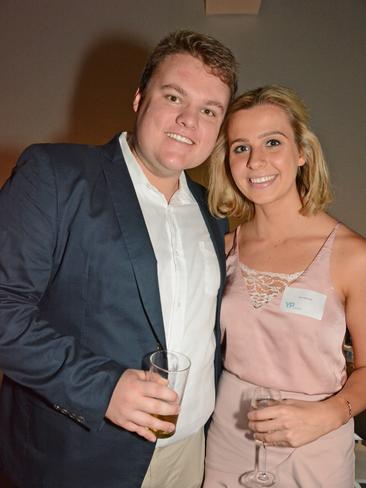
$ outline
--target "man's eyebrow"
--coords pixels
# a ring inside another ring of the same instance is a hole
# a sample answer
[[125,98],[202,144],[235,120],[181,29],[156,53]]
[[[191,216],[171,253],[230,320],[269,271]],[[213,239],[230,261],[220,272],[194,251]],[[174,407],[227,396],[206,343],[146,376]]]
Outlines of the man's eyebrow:
[[184,96],[188,94],[187,93],[183,88],[178,85],[174,84],[166,84],[162,86],[162,89],[173,89],[179,93]]
[[[175,84],[164,84],[166,85],[162,85],[162,89],[172,89],[174,90],[183,96],[187,96],[187,92],[180,86]],[[219,102],[215,100],[207,100],[202,104],[209,106],[216,107],[222,111],[223,113],[226,110],[224,106]]]
[[215,100],[207,100],[205,104],[205,105],[217,107],[219,109],[223,112],[225,112],[226,109],[225,108],[221,103]]

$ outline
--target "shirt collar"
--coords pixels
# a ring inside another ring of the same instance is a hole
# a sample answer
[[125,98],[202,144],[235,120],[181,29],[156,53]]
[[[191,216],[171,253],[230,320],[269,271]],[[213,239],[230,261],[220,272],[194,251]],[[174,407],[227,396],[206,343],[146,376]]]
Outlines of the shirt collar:
[[[139,186],[143,186],[158,192],[160,193],[148,180],[141,168],[132,152],[127,140],[127,132],[122,132],[119,138],[120,146],[132,181],[135,188]],[[182,171],[179,180],[179,188],[170,201],[170,203],[187,204],[192,204],[195,200],[189,189],[184,171]]]

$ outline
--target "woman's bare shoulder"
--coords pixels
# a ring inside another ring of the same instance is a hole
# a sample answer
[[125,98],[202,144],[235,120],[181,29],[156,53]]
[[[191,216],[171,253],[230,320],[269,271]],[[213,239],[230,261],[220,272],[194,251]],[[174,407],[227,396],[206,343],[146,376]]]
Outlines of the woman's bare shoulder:
[[339,226],[335,243],[335,254],[337,265],[342,270],[342,274],[348,275],[354,278],[361,273],[364,274],[366,271],[366,239],[362,236],[345,225],[343,224]]
[[344,256],[344,257],[348,256],[352,260],[354,256],[358,257],[362,257],[362,255],[366,254],[366,239],[361,235],[356,232],[345,225],[341,224],[337,233],[337,239],[338,249]]

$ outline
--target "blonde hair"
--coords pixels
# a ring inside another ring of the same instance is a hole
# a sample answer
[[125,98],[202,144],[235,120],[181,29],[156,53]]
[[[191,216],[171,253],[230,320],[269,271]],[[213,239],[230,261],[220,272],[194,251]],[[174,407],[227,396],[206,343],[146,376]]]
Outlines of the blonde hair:
[[208,197],[210,210],[215,215],[221,217],[225,216],[239,218],[247,222],[254,217],[255,209],[254,204],[243,195],[236,185],[231,175],[228,159],[227,140],[226,134],[229,120],[234,113],[254,107],[258,105],[269,104],[276,106],[284,110],[287,115],[294,132],[295,141],[299,151],[302,151],[305,161],[304,166],[299,166],[296,181],[298,192],[303,206],[300,211],[302,215],[312,215],[323,209],[332,199],[332,192],[330,186],[329,174],[320,143],[318,139],[308,126],[308,112],[306,106],[295,92],[284,86],[270,85],[245,92],[234,100],[229,108],[217,142],[209,161],[209,190]]

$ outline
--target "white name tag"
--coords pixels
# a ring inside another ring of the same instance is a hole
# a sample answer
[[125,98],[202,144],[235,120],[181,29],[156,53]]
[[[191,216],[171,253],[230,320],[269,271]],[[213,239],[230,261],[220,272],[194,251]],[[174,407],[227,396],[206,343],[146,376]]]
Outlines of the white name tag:
[[324,308],[326,300],[326,295],[307,289],[288,287],[284,291],[280,307],[285,312],[297,314],[314,318],[321,321],[324,312]]

